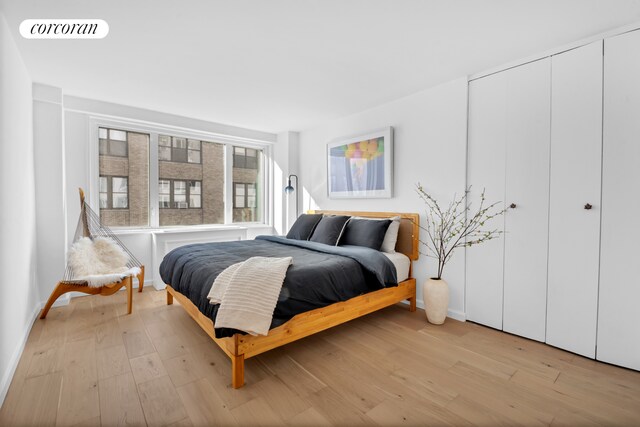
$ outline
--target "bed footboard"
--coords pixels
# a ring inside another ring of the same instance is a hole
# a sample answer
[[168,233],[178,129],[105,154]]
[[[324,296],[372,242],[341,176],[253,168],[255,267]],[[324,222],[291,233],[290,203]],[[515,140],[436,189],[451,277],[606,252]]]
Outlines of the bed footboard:
[[216,339],[213,322],[198,310],[196,306],[186,297],[167,285],[167,304],[171,305],[175,297],[178,302],[199,325],[230,358],[232,363],[232,386],[237,389],[244,385],[244,364],[245,360],[267,351],[335,326],[384,308],[405,300],[409,300],[409,311],[416,311],[416,280],[412,278],[399,283],[397,287],[386,288],[355,297],[351,299],[297,315],[283,325],[273,329],[265,336],[257,336],[236,334],[232,337]]

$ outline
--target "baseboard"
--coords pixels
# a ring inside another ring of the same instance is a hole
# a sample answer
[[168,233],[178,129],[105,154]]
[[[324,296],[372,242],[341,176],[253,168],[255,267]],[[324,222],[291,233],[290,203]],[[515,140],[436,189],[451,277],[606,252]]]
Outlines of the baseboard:
[[[464,322],[466,321],[466,314],[463,312],[456,310],[448,309],[447,316],[448,317],[453,319],[456,320]],[[424,302],[418,299],[416,302],[417,307],[424,310]],[[401,303],[409,305],[408,301],[403,301],[404,302]]]
[[447,317],[452,318],[452,319],[464,322],[466,321],[466,314],[463,312],[456,310],[449,309],[448,312]]
[[3,375],[0,384],[0,407],[1,407],[5,399],[12,380],[25,347],[29,335],[35,321],[37,319],[41,309],[41,304],[36,304],[31,315],[31,321],[26,326],[25,330],[23,331],[23,335],[10,360],[9,366]]
[[[157,285],[155,281],[153,281],[153,285],[154,289],[158,291],[166,289],[166,285],[164,283],[158,284]],[[146,284],[146,281],[145,282]]]
[[[69,305],[71,298],[71,293],[69,293],[62,296],[56,300],[52,306],[52,308],[54,307],[58,307],[65,306]],[[44,308],[45,303],[46,305],[46,300],[41,302],[41,309]]]

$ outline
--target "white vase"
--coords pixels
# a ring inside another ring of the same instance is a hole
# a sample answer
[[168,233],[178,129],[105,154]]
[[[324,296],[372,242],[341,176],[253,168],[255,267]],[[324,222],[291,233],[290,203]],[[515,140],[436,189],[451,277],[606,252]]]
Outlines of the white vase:
[[427,318],[430,323],[438,325],[443,324],[447,316],[449,299],[449,287],[445,280],[430,278],[423,283],[423,300]]

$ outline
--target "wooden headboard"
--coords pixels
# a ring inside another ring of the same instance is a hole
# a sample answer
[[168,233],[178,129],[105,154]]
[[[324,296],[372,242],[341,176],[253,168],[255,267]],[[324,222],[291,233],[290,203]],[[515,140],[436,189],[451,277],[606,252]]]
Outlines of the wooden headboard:
[[388,218],[400,216],[401,220],[396,247],[396,251],[404,254],[412,260],[417,260],[419,256],[419,214],[415,213],[376,212],[346,211],[316,210],[311,210],[307,213],[314,214],[337,215],[344,215],[374,218]]

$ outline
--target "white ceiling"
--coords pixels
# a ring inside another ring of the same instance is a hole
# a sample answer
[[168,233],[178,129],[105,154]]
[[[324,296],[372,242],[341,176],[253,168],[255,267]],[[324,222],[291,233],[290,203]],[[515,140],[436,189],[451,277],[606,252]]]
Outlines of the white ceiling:
[[[34,81],[64,87],[65,93],[267,131],[301,130],[340,116],[358,112],[436,85],[636,21],[640,21],[640,0],[250,0],[204,1],[150,0],[142,1],[120,0],[1,0],[1,6]],[[104,40],[24,40],[17,31],[21,20],[29,18],[97,18],[107,20],[111,30]]]

